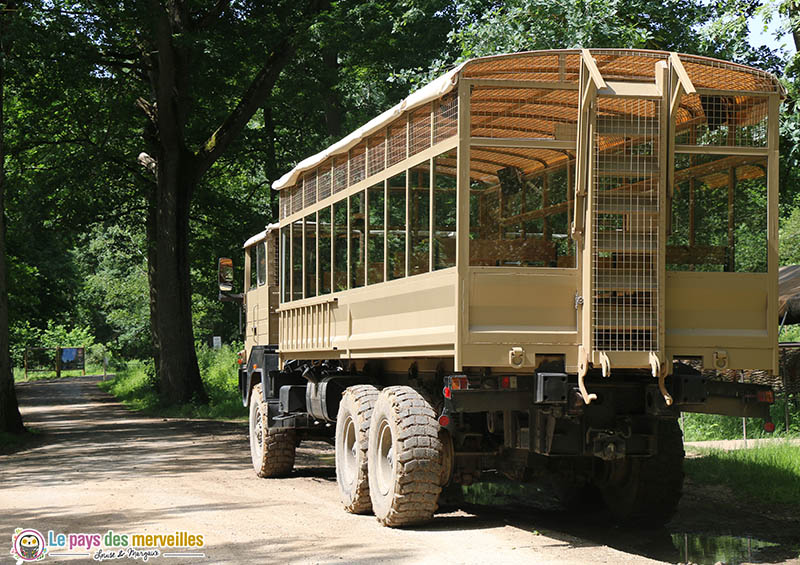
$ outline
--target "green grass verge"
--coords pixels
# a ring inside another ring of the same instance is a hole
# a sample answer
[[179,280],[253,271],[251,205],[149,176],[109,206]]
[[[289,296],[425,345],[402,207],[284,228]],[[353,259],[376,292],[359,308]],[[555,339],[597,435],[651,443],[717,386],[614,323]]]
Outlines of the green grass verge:
[[237,347],[224,346],[220,351],[202,347],[197,351],[201,377],[209,397],[209,404],[191,403],[179,405],[163,405],[160,399],[151,361],[132,361],[112,379],[99,383],[100,388],[113,395],[128,408],[150,415],[165,417],[202,418],[229,420],[246,420],[247,410],[243,407],[238,390],[238,380],[236,360]]
[[798,505],[800,501],[800,447],[781,442],[752,448],[727,451],[707,449],[693,449],[700,453],[702,457],[685,459],[685,470],[689,478],[697,483],[708,484],[723,484],[729,486],[734,492],[742,494],[751,499],[771,503]]
[[[15,367],[13,370],[14,382],[20,382],[55,379],[58,378],[55,371],[41,372],[29,372],[26,380],[25,373],[23,368]],[[85,373],[88,375],[103,375],[103,370],[102,365],[87,364]],[[62,371],[61,378],[69,377],[82,376],[81,370],[72,370],[70,371]],[[110,368],[107,371],[112,372]]]
[[[697,441],[735,439],[742,439],[742,418],[736,417],[708,414],[685,413],[683,417],[684,441]],[[785,427],[785,409],[786,399],[781,395],[770,408],[771,417],[776,427],[775,433],[770,434],[763,430],[764,420],[757,418],[747,418],[747,438],[769,438],[776,437],[795,438],[800,437],[800,408],[795,401],[790,401],[790,424],[788,433]]]

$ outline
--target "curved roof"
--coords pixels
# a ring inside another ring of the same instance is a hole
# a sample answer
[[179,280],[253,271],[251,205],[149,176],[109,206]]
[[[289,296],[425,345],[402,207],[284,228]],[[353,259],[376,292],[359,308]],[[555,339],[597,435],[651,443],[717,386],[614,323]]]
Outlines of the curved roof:
[[[459,78],[533,80],[578,84],[581,49],[524,52],[484,57],[468,60],[416,91],[396,105],[368,122],[328,148],[300,162],[290,171],[273,183],[272,188],[279,190],[294,185],[303,173],[314,169],[331,157],[344,154],[374,133],[388,126],[404,114],[444,96],[457,87]],[[782,86],[774,75],[751,67],[701,56],[680,54],[679,57],[694,87],[749,92],[786,94]],[[627,81],[655,81],[655,62],[669,59],[671,52],[625,49],[590,49],[591,54],[604,80]],[[558,103],[554,103],[553,112],[558,112]]]

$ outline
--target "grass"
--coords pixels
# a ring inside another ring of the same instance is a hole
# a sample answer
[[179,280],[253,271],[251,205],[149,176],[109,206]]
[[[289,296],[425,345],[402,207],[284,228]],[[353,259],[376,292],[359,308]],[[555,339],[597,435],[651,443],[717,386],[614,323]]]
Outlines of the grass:
[[685,464],[685,471],[693,481],[704,484],[725,484],[735,492],[740,493],[751,499],[771,503],[800,505],[800,446],[777,443],[752,448],[727,451],[706,449],[696,449],[702,457],[686,459]]
[[[26,380],[25,375],[24,368],[15,367],[13,370],[14,382],[20,382],[55,379],[58,378],[55,371],[29,372]],[[87,364],[85,371],[86,375],[92,375],[103,374],[103,369],[102,365]],[[80,370],[61,371],[61,378],[79,376],[83,375]],[[108,372],[112,371],[109,367]]]
[[[684,413],[684,441],[702,441],[709,440],[742,439],[742,419],[737,417],[708,414]],[[747,418],[747,438],[769,438],[776,437],[795,438],[800,437],[800,411],[795,400],[790,400],[790,424],[789,431],[785,431],[785,410],[786,398],[781,394],[770,408],[771,417],[776,426],[775,432],[771,434],[763,430],[763,420],[758,418]]]
[[238,389],[238,380],[236,358],[238,349],[225,345],[220,351],[202,347],[197,351],[201,377],[210,400],[206,405],[194,402],[180,405],[164,405],[159,396],[152,366],[152,362],[132,361],[112,379],[99,383],[100,388],[113,395],[130,409],[161,417],[204,418],[226,420],[244,420],[247,416],[247,409],[243,407]]

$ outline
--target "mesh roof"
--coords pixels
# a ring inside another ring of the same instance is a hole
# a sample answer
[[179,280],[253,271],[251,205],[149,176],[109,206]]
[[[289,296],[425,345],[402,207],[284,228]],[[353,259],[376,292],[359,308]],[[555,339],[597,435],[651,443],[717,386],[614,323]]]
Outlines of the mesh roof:
[[[304,160],[272,185],[277,191],[303,182],[303,177],[317,169],[328,170],[355,147],[357,152],[351,158],[362,159],[366,140],[370,138],[370,151],[383,154],[385,147],[379,138],[410,125],[412,135],[421,119],[428,120],[430,115],[423,106],[442,99],[455,88],[460,78],[559,83],[564,88],[508,88],[504,85],[476,88],[472,95],[471,135],[478,137],[506,137],[572,140],[577,122],[578,100],[576,88],[578,82],[581,55],[579,50],[552,50],[492,56],[469,60],[414,93],[400,103],[325,150]],[[696,88],[784,94],[782,87],[774,75],[757,69],[723,61],[692,55],[679,55],[689,77]],[[658,51],[615,49],[592,49],[591,53],[604,80],[634,82],[653,82],[655,77],[655,63],[669,59],[670,53]],[[695,120],[701,108],[698,99],[685,96],[678,114],[677,127]],[[749,103],[748,111],[739,113],[738,126],[754,125],[766,106],[766,98]],[[623,101],[607,100],[602,109],[611,116],[623,110]],[[455,134],[455,118],[450,115],[447,133]],[[412,146],[408,153],[412,155],[423,147]],[[426,133],[421,140],[428,143]],[[434,121],[439,116],[434,109]],[[431,123],[422,123],[428,129]]]

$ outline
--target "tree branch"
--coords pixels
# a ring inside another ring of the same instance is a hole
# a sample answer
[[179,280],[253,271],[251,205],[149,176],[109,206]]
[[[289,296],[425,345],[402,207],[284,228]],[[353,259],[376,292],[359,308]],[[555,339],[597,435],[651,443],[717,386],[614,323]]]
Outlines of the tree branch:
[[[198,177],[204,173],[225,151],[241,132],[255,113],[264,103],[270,95],[279,75],[294,55],[296,48],[290,40],[308,26],[298,26],[281,41],[258,72],[245,93],[235,108],[212,134],[197,153]],[[318,14],[330,5],[330,0],[313,0],[309,12],[309,16]]]
[[294,55],[295,49],[287,40],[283,40],[275,51],[269,56],[265,65],[261,68],[234,110],[228,115],[222,124],[208,139],[198,153],[198,175],[202,175],[225,151],[242,130],[269,95],[282,70]]
[[225,10],[230,4],[230,0],[217,0],[214,6],[204,13],[198,12],[194,12],[190,14],[190,25],[192,30],[199,30],[204,29],[220,17]]

